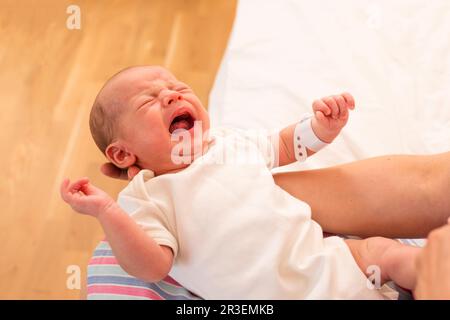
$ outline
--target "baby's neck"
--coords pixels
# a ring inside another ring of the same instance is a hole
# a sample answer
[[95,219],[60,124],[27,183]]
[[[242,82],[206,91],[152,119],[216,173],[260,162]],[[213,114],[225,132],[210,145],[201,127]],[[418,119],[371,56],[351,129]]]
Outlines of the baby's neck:
[[189,164],[188,164],[184,167],[177,168],[170,170],[166,171],[162,173],[156,174],[154,175],[157,176],[167,174],[171,174],[179,172],[185,169],[191,165]]
[[160,176],[160,175],[176,173],[181,171],[187,168],[197,159],[203,155],[207,153],[210,147],[210,142],[211,144],[212,140],[209,140],[209,143],[205,143],[202,148],[202,151],[197,154],[193,155],[193,158],[191,162],[183,166],[171,169],[169,169],[163,172],[159,172],[159,173],[154,172],[155,176]]

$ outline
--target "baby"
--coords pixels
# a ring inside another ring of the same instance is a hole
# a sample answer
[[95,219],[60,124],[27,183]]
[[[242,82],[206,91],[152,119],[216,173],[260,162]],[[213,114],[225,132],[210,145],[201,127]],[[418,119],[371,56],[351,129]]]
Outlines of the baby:
[[61,185],[61,196],[77,212],[90,215],[98,219],[120,265],[131,275],[149,282],[160,281],[169,274],[186,288],[206,299],[379,299],[383,296],[368,283],[366,274],[383,283],[391,279],[404,288],[413,289],[415,282],[415,258],[420,249],[405,246],[393,240],[378,237],[361,240],[347,240],[334,236],[324,238],[321,227],[311,219],[310,207],[300,199],[295,198],[275,184],[270,169],[305,159],[332,141],[346,124],[351,110],[355,107],[353,97],[346,93],[315,101],[312,107],[314,114],[272,135],[248,133],[230,128],[210,129],[208,115],[198,98],[191,89],[162,67],[130,67],[113,76],[99,92],[91,111],[90,128],[96,144],[111,162],[120,168],[138,167],[142,169],[119,195],[118,202],[83,178],[71,184],[67,178]]

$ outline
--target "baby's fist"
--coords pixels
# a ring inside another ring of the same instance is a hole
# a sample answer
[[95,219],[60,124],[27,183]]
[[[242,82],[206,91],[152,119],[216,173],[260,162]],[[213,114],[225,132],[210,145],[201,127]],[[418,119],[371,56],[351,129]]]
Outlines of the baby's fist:
[[105,192],[91,184],[87,178],[83,178],[71,183],[70,183],[69,179],[65,179],[62,183],[60,189],[61,196],[65,202],[66,202],[77,212],[97,217],[102,213],[115,204],[114,200]]
[[312,120],[312,127],[318,138],[325,142],[329,143],[333,141],[340,131],[347,123],[349,116],[349,110],[353,110],[355,107],[355,102],[353,96],[348,93],[344,93],[337,95],[329,96],[313,102],[313,107],[314,117]]

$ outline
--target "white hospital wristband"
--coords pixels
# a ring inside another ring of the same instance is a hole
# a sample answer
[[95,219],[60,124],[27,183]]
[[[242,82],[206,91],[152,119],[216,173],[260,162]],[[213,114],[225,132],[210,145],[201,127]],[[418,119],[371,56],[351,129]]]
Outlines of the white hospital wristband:
[[295,157],[297,161],[302,162],[306,160],[307,156],[307,149],[312,151],[317,152],[329,144],[320,140],[315,134],[312,128],[311,121],[313,115],[305,115],[296,126],[294,132],[293,139],[294,147],[294,151]]

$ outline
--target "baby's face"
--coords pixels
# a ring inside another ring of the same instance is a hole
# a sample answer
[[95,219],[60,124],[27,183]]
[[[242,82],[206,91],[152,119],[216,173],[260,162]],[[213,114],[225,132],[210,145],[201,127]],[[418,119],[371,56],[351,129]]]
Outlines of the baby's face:
[[[126,110],[122,113],[119,122],[120,142],[124,144],[127,150],[136,156],[136,164],[142,168],[150,169],[157,175],[170,172],[174,172],[187,166],[186,164],[178,164],[173,161],[172,150],[179,142],[171,138],[173,131],[180,129],[187,130],[194,142],[194,120],[197,124],[196,133],[201,125],[202,138],[200,142],[205,149],[207,143],[206,136],[209,126],[209,117],[201,102],[189,86],[179,81],[166,69],[159,67],[140,67],[129,71],[119,77],[111,87],[112,93],[118,96]],[[183,154],[183,156],[193,156],[194,148],[191,148],[191,155]]]

